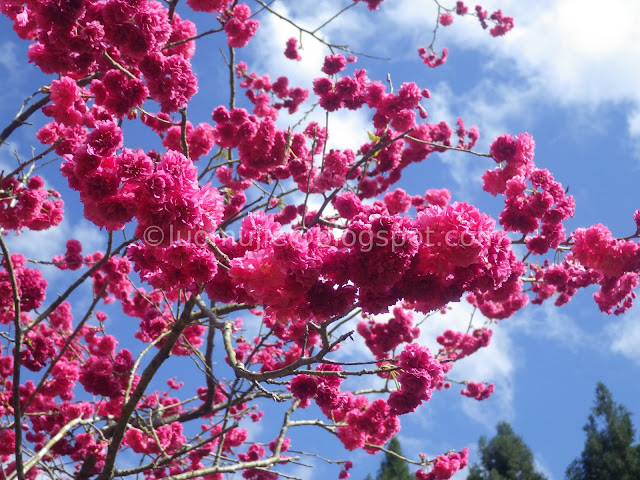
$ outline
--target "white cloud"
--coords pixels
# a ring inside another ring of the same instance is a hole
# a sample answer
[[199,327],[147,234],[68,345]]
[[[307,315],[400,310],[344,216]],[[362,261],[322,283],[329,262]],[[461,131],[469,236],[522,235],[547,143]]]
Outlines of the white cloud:
[[21,70],[19,67],[20,63],[18,60],[16,53],[16,46],[13,42],[5,41],[0,44],[0,65],[5,69],[9,76],[11,80],[16,80],[20,75]]
[[[503,1],[493,3],[502,6],[505,13],[514,17],[516,27],[504,37],[495,39],[479,28],[461,28],[452,33],[452,40],[460,47],[474,46],[478,49],[489,50],[494,58],[490,67],[515,65],[521,76],[516,87],[525,93],[525,102],[518,104],[523,112],[535,102],[550,102],[585,107],[590,111],[604,103],[617,104],[629,102],[637,108],[640,103],[640,91],[635,80],[640,73],[640,62],[632,60],[640,57],[640,32],[636,27],[640,18],[640,4],[623,0],[614,0],[605,5],[595,0],[561,0],[541,3]],[[629,122],[633,128],[634,121],[630,110]],[[629,134],[637,134],[637,129],[630,128]]]
[[514,384],[513,376],[516,366],[513,362],[514,355],[510,337],[505,329],[498,327],[493,330],[493,334],[490,346],[482,349],[469,358],[461,360],[450,373],[458,378],[459,374],[464,379],[471,381],[481,381],[494,383],[496,391],[488,400],[479,401],[460,395],[461,408],[467,415],[487,428],[494,426],[498,421],[513,418]]
[[[513,362],[513,350],[509,333],[503,324],[494,328],[490,347],[483,348],[469,357],[456,362],[447,377],[459,381],[469,381],[492,382],[496,387],[496,392],[487,400],[479,401],[455,393],[463,388],[454,383],[450,391],[442,394],[459,396],[460,407],[465,414],[488,428],[492,428],[499,420],[513,417],[513,377],[516,366]],[[469,324],[473,309],[471,305],[465,302],[451,304],[452,308],[445,315],[437,314],[430,317],[421,325],[420,343],[427,345],[434,353],[439,347],[435,338],[447,329],[464,332]],[[473,321],[474,328],[481,327],[486,319],[476,312]]]
[[[449,391],[435,392],[434,395],[449,395],[459,403],[460,408],[467,416],[489,428],[493,428],[497,421],[513,417],[513,377],[516,368],[509,328],[504,325],[497,325],[494,329],[490,347],[482,348],[472,356],[456,362],[447,377],[457,381],[468,381],[491,382],[495,384],[496,391],[489,400],[479,401],[463,396],[458,392],[464,387],[454,383]],[[421,332],[417,342],[428,347],[432,353],[437,352],[440,347],[435,338],[447,329],[458,331],[466,331],[470,321],[473,307],[464,301],[459,303],[453,303],[446,314],[435,313],[426,318],[420,325]],[[354,334],[353,341],[347,339],[342,348],[334,352],[334,358],[343,361],[361,361],[372,357],[370,352],[359,335]],[[356,377],[348,379],[350,388],[372,388],[381,387],[385,381],[377,377]],[[429,408],[418,408],[413,420],[420,423],[425,428],[433,423],[434,412]],[[487,319],[476,311],[473,320],[473,328],[480,328]],[[391,314],[376,316],[377,321],[385,321]],[[420,322],[420,314],[414,314],[414,322]],[[349,328],[354,328],[352,323]]]
[[[300,31],[290,23],[271,15],[260,18],[261,24],[255,39],[248,45],[254,49],[252,57],[256,60],[249,66],[249,70],[261,74],[265,72],[277,72],[277,76],[287,76],[290,87],[304,87],[312,93],[312,79],[325,75],[320,70],[323,64],[325,56],[331,53],[330,48],[304,32],[300,37]],[[366,131],[370,122],[368,113],[362,110],[350,111],[344,109],[330,114],[328,126],[329,136],[327,144],[329,148],[356,149],[367,140]],[[291,18],[304,29],[312,30],[336,13],[335,8],[329,5],[306,2],[313,8],[305,8],[299,3],[286,6],[278,3],[276,12]],[[288,60],[284,55],[286,41],[292,37],[298,39],[302,38],[300,53],[302,61]],[[346,20],[344,15],[337,18],[317,35],[329,42],[334,42],[331,33],[337,33]],[[291,126],[306,113],[311,106],[310,102],[306,102],[295,116],[279,116],[279,128],[287,128]],[[304,125],[311,121],[315,121],[323,127],[326,120],[324,110],[317,106],[314,111],[306,117]],[[350,21],[348,30],[353,37],[358,38],[358,30],[354,31],[353,25],[360,24],[353,18],[358,13],[351,11],[346,14]],[[344,43],[337,40],[334,43]]]
[[[27,230],[17,236],[11,233],[6,242],[9,249],[12,253],[20,253],[30,260],[45,261],[51,261],[52,257],[57,254],[64,254],[65,250],[65,243],[68,238],[68,224],[64,222],[59,225],[42,232]],[[43,265],[38,267],[45,274],[51,275],[60,270],[51,266]]]
[[610,342],[610,348],[613,352],[618,353],[630,359],[640,365],[640,349],[637,348],[640,343],[640,314],[637,305],[630,310],[616,322],[608,325],[605,330]]
[[[596,0],[546,0],[538,2],[521,2],[513,0],[491,0],[482,3],[489,12],[500,9],[507,15],[514,17],[515,28],[502,38],[492,38],[473,17],[456,17],[452,26],[438,29],[435,49],[439,51],[444,46],[449,46],[451,57],[469,51],[481,58],[483,71],[475,76],[494,79],[491,84],[484,80],[469,92],[456,100],[457,105],[467,104],[464,119],[478,122],[482,136],[489,139],[505,130],[505,123],[510,117],[535,114],[541,115],[540,106],[581,107],[574,114],[578,122],[588,118],[587,124],[593,125],[593,114],[605,104],[625,107],[630,136],[640,137],[640,93],[636,81],[640,72],[640,33],[637,26],[640,21],[640,3],[627,0],[613,0],[605,5]],[[388,31],[396,43],[411,38],[413,43],[404,50],[414,56],[416,46],[430,44],[432,31],[437,15],[434,7],[418,0],[399,0],[395,2],[385,2],[382,7],[390,24]]]
[[105,237],[101,235],[97,227],[85,221],[72,225],[67,215],[59,225],[43,231],[37,231],[25,230],[22,234],[10,236],[7,242],[10,248],[30,259],[44,261],[50,261],[54,255],[66,253],[66,241],[73,238],[79,240],[82,244],[84,253],[92,253],[97,250],[102,250],[106,247]]
[[557,307],[553,303],[553,299],[550,299],[541,306],[533,305],[529,308],[525,309],[507,321],[505,327],[528,335],[557,341],[574,351],[581,347],[585,347],[592,346],[593,342],[588,337],[585,331],[580,328],[573,317],[565,314]]
[[550,470],[547,466],[545,461],[539,455],[534,455],[534,469],[538,472],[545,476],[549,480],[555,480]]
[[[98,250],[104,250],[106,246],[106,239],[102,232],[94,225],[87,221],[84,220],[72,226],[70,236],[67,238],[72,238],[78,240],[82,245],[84,253],[92,253]],[[114,232],[114,237],[116,237],[121,232]]]
[[[515,5],[514,17],[521,19],[521,33],[514,35],[511,41],[507,41],[507,54],[517,62],[522,73],[532,72],[543,87],[558,100],[574,103],[596,103],[607,101],[638,100],[640,96],[634,79],[640,72],[640,64],[629,60],[640,55],[640,33],[636,27],[640,16],[640,9],[637,3],[624,0],[614,0],[608,3],[605,12],[602,3],[594,0],[561,0],[553,3],[551,7],[532,15],[529,10],[530,5]],[[610,22],[607,13],[618,12]]]

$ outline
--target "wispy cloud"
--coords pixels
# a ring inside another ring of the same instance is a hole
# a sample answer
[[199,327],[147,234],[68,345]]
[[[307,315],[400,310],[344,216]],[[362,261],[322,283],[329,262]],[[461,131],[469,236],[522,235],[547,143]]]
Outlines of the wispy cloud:
[[[290,87],[302,87],[311,91],[313,79],[324,75],[320,70],[323,64],[325,56],[331,53],[330,48],[304,32],[301,36],[297,28],[281,19],[271,15],[260,18],[261,24],[255,39],[250,44],[254,60],[249,68],[259,74],[263,72],[275,72],[288,78]],[[367,141],[367,129],[370,122],[370,114],[363,110],[355,111],[341,110],[330,114],[328,125],[329,136],[327,144],[329,148],[356,149]],[[273,6],[280,14],[290,17],[301,27],[310,30],[317,28],[323,21],[332,17],[336,13],[335,6],[313,3],[313,8],[303,8],[300,4],[291,5],[288,10],[284,5]],[[346,20],[345,16],[340,16],[317,34],[330,43],[343,44],[342,39],[333,39],[332,35],[337,33]],[[302,61],[288,60],[284,55],[286,40],[291,38],[302,39],[300,53]],[[311,105],[308,101],[294,117],[280,118],[280,128],[288,128],[305,114]],[[306,117],[305,122],[315,121],[324,127],[326,120],[325,111],[318,107]],[[359,14],[352,10],[348,12],[350,39],[359,39],[359,29],[352,26],[360,24],[353,18]]]
[[6,72],[4,73],[13,81],[19,78],[21,70],[16,51],[16,46],[13,42],[5,41],[0,44],[0,64]]
[[[455,363],[448,377],[458,381],[472,381],[493,382],[496,386],[496,391],[490,399],[480,402],[454,392],[462,388],[455,383],[451,388],[452,392],[442,393],[448,395],[458,395],[458,402],[463,412],[472,419],[489,428],[493,427],[498,420],[513,417],[513,377],[516,367],[512,354],[513,348],[509,332],[501,325],[494,329],[490,347],[483,348],[471,356]],[[460,302],[452,305],[452,309],[443,315],[437,314],[427,319],[421,327],[421,334],[419,341],[428,346],[434,353],[439,347],[435,338],[449,328],[455,331],[466,331],[474,308],[466,302]],[[477,311],[474,316],[474,327],[479,327],[484,323],[484,319]]]
[[605,329],[606,335],[608,336],[610,348],[612,352],[620,354],[640,365],[640,350],[638,347],[640,344],[640,311],[637,305],[636,305],[617,321],[608,325]]
[[504,326],[516,333],[524,333],[527,335],[556,341],[574,351],[580,348],[587,348],[594,346],[592,340],[588,336],[586,332],[579,327],[574,317],[566,314],[560,309],[553,304],[553,299],[551,299],[540,306],[534,305],[520,312],[513,318],[506,321]]
[[[478,124],[482,136],[480,147],[486,148],[486,142],[510,128],[514,121],[520,124],[543,120],[556,107],[572,108],[573,123],[583,128],[598,128],[599,123],[592,120],[604,105],[615,106],[627,121],[627,133],[636,144],[640,138],[640,93],[636,80],[640,73],[640,31],[636,27],[640,21],[640,4],[623,0],[614,0],[605,7],[596,0],[545,0],[538,2],[524,2],[512,0],[487,0],[482,5],[490,12],[498,9],[515,18],[515,28],[504,37],[494,38],[481,28],[475,18],[456,16],[452,26],[438,29],[436,50],[448,45],[452,56],[467,54],[476,55],[480,60],[476,77],[482,80],[467,91],[447,92],[439,86],[436,90],[444,92],[454,111],[468,121]],[[402,42],[408,55],[415,55],[415,46],[429,44],[437,14],[434,7],[418,0],[400,0],[382,5],[390,26],[387,31],[398,42]],[[460,171],[460,160],[449,160],[453,174]],[[464,187],[459,177],[455,180]]]
[[545,476],[549,480],[555,480],[551,472],[547,466],[543,458],[536,454],[534,456],[534,469],[538,472]]

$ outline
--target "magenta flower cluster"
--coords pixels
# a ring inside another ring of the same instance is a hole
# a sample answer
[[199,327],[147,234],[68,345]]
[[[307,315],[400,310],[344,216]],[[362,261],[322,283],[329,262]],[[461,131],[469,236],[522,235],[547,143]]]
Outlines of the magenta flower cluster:
[[[596,284],[595,300],[602,312],[620,314],[633,306],[640,267],[640,211],[634,215],[635,234],[619,239],[601,224],[567,233],[564,227],[575,211],[575,200],[549,172],[534,165],[535,142],[529,134],[501,135],[492,142],[488,156],[496,163],[482,175],[483,190],[505,200],[497,221],[470,204],[456,201],[448,189],[431,188],[415,196],[396,186],[411,165],[452,149],[469,153],[477,144],[480,132],[462,121],[427,123],[430,91],[409,80],[396,86],[371,78],[365,68],[353,68],[357,58],[334,45],[318,65],[309,89],[290,84],[289,78],[253,72],[247,63],[235,58],[259,31],[258,15],[270,14],[270,4],[254,13],[246,3],[228,0],[187,0],[187,6],[214,22],[215,28],[199,33],[194,23],[156,0],[0,0],[0,11],[10,19],[18,36],[30,42],[28,57],[43,73],[57,75],[40,93],[47,123],[39,127],[36,139],[61,158],[59,170],[82,204],[84,217],[110,236],[105,251],[85,252],[76,238],[51,260],[59,275],[75,276],[69,292],[53,289],[23,254],[3,252],[0,273],[0,324],[8,329],[0,353],[0,461],[10,477],[23,450],[42,456],[24,460],[25,478],[35,479],[45,465],[72,466],[64,476],[114,475],[114,456],[125,450],[142,461],[130,471],[151,480],[173,477],[222,480],[226,472],[242,471],[243,479],[275,480],[277,465],[292,461],[287,428],[302,425],[289,417],[322,412],[323,419],[312,420],[336,437],[346,449],[375,453],[400,430],[399,416],[413,412],[437,392],[459,382],[462,395],[484,401],[495,391],[494,384],[450,378],[456,362],[489,346],[493,330],[471,326],[465,333],[447,329],[437,337],[437,353],[418,343],[421,333],[415,313],[436,314],[464,298],[490,321],[511,317],[530,301],[539,304],[554,296],[556,305],[566,304],[580,289]],[[60,194],[26,169],[37,156],[0,180],[0,225],[2,233],[45,230],[60,224],[64,213]],[[229,48],[229,82],[243,97],[209,108],[211,120],[189,120],[186,108],[199,89],[192,61],[198,37],[218,34]],[[362,111],[373,126],[352,149],[334,146],[330,125],[299,115],[289,128],[281,116],[303,112],[307,103],[322,112],[322,118],[340,110]],[[513,28],[513,18],[458,2],[450,9],[439,7],[437,26],[456,28],[455,16],[472,15],[496,38]],[[281,432],[264,442],[253,441],[245,424],[265,417],[258,404],[267,398],[290,402]],[[468,464],[468,449],[422,461],[419,480],[448,479]],[[156,373],[165,362],[193,360],[188,375],[158,385]],[[341,362],[337,351],[357,334],[368,353],[364,362]],[[130,343],[107,332],[124,325],[108,304],[115,304],[137,324]],[[279,55],[300,62],[301,43],[318,35],[302,29],[300,38],[289,38]],[[369,375],[385,387],[372,387],[379,396],[354,391],[349,377]],[[444,64],[450,51],[421,47],[418,56],[430,67]],[[132,126],[152,132],[161,150],[133,145]],[[91,285],[77,308],[66,300],[85,281]],[[368,10],[379,10],[383,0],[363,0]],[[344,461],[338,478],[348,478],[352,464]],[[236,311],[250,311],[252,319],[228,317]],[[557,259],[531,261],[555,252]],[[27,120],[18,116],[15,128]]]

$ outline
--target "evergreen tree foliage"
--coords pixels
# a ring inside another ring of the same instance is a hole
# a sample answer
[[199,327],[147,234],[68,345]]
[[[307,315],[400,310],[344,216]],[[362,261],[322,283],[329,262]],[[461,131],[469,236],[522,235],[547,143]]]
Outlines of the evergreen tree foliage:
[[[378,480],[415,480],[414,476],[410,474],[407,463],[395,456],[389,453],[385,453],[385,457],[381,464],[377,479]],[[387,449],[392,452],[403,455],[400,443],[397,437],[393,437],[389,442]]]
[[497,426],[497,433],[488,443],[484,436],[479,439],[479,448],[481,456],[481,465],[474,464],[470,469],[467,480],[546,480],[545,476],[535,471],[532,453],[521,437],[515,434],[511,426],[506,422],[500,422]]
[[[408,465],[404,461],[392,454],[385,452],[385,456],[381,463],[376,480],[415,480],[415,478],[409,471]],[[386,449],[399,455],[403,455],[400,443],[397,437],[393,437],[389,442]],[[364,480],[373,480],[370,474]]]
[[623,406],[618,404],[614,401],[611,393],[603,383],[597,383],[595,401],[588,423],[583,427],[587,436],[582,454],[571,463],[567,469],[565,477],[569,480],[635,480],[640,479],[640,445],[632,445],[635,435],[630,412]]

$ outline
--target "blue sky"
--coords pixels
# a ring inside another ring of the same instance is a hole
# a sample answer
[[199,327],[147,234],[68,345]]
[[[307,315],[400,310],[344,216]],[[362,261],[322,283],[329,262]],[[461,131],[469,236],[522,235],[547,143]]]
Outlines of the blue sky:
[[[376,13],[357,5],[322,31],[325,39],[337,44],[349,44],[353,50],[393,60],[372,60],[361,57],[355,67],[368,69],[370,78],[384,80],[389,72],[395,87],[411,80],[430,90],[433,98],[423,103],[431,121],[447,120],[452,126],[458,116],[480,129],[481,139],[475,150],[484,151],[498,134],[530,132],[536,140],[536,165],[549,170],[576,198],[577,210],[567,229],[603,222],[619,237],[634,233],[633,212],[640,207],[636,191],[640,176],[640,91],[637,80],[640,73],[640,4],[632,0],[611,0],[605,5],[595,0],[487,1],[482,4],[490,11],[500,8],[515,19],[516,28],[503,38],[491,38],[474,19],[456,17],[452,26],[438,29],[437,49],[447,46],[451,52],[447,64],[434,70],[422,64],[415,49],[430,43],[436,15],[435,4],[427,0],[387,0]],[[459,387],[437,394],[410,419],[404,418],[400,439],[406,454],[415,457],[419,451],[432,456],[467,445],[473,450],[480,435],[492,436],[496,422],[507,419],[530,446],[541,469],[551,480],[563,479],[566,466],[582,451],[584,426],[597,381],[604,381],[618,401],[631,410],[640,428],[640,383],[640,308],[635,307],[622,317],[602,315],[591,297],[593,291],[584,291],[563,308],[531,306],[497,325],[491,347],[464,361],[451,373],[454,378],[495,382],[497,391],[491,399],[480,403],[459,395]],[[291,85],[308,87],[319,72],[327,48],[303,34],[302,62],[292,62],[282,55],[287,38],[299,35],[292,26],[261,14],[261,27],[249,46],[237,52],[237,60],[247,61],[250,71],[289,76]],[[471,202],[496,218],[503,201],[483,192],[479,178],[491,160],[448,152],[408,169],[400,185],[414,195],[431,188],[449,187],[455,200]],[[24,97],[48,82],[25,60],[26,43],[14,37],[4,17],[0,21],[0,72],[3,86],[0,96],[0,111],[5,119],[12,118]],[[209,120],[212,107],[227,101],[227,74],[220,66],[221,37],[204,39],[197,47],[195,69],[201,83],[196,105],[189,110],[192,123]],[[13,238],[13,248],[25,250],[32,259],[63,252],[64,241],[71,235],[83,241],[88,250],[101,248],[102,237],[79,219],[80,211],[71,205],[65,225],[44,235]],[[368,111],[335,113],[329,120],[331,146],[355,148],[366,140],[370,124]],[[276,1],[273,7],[299,21],[302,26],[316,27],[350,1]],[[471,307],[460,303],[446,316],[435,316],[425,322],[421,339],[430,344],[445,329],[467,324]],[[41,150],[27,127],[13,136],[11,146],[0,149],[0,164],[11,165],[14,148],[27,158],[32,145]],[[376,472],[381,458],[355,452],[353,478]],[[334,458],[347,458],[329,435],[322,442],[323,453]],[[316,479],[337,475],[335,467],[327,471],[319,469],[302,471],[303,478]],[[44,171],[48,182],[59,189],[64,186],[53,168]],[[199,14],[199,31],[212,27],[216,19]],[[357,341],[345,355],[356,354],[363,347]],[[299,433],[309,441],[318,439],[312,431]],[[293,124],[298,120],[281,117],[281,127]],[[253,433],[260,436],[270,427],[266,424]],[[139,146],[126,139],[128,147]]]

